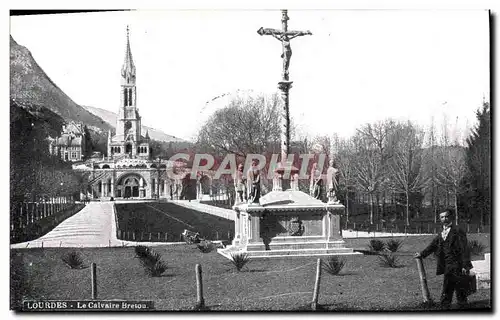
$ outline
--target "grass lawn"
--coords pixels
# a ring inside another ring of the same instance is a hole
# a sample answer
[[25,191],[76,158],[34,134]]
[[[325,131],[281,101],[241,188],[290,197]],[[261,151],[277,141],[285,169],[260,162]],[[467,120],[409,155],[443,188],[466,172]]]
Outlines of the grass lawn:
[[[157,241],[158,233],[163,234],[167,233],[170,241],[180,241],[180,234],[186,229],[196,232],[199,232],[202,237],[212,240],[221,239],[228,239],[234,235],[234,221],[193,210],[170,203],[131,203],[129,204],[116,204],[116,212],[118,223],[118,229],[127,232],[135,232],[138,237],[142,234],[152,233],[152,240]],[[137,239],[146,241],[149,238],[145,237],[142,239]],[[164,236],[159,237],[163,240]]]
[[[75,249],[83,255],[87,264],[97,262],[98,299],[154,300],[156,310],[192,310],[196,302],[195,265],[201,263],[203,270],[204,298],[208,309],[216,311],[239,310],[273,310],[290,311],[307,309],[312,298],[315,276],[316,258],[280,258],[252,260],[238,273],[229,260],[214,252],[202,254],[193,244],[155,247],[170,267],[162,277],[153,278],[146,275],[133,248],[87,248]],[[323,310],[363,310],[368,311],[413,310],[421,304],[422,297],[416,264],[411,255],[414,251],[421,250],[431,241],[432,236],[405,237],[401,253],[399,268],[387,268],[379,265],[377,255],[345,256],[346,264],[338,276],[332,276],[323,272],[318,302]],[[60,258],[63,254],[74,249],[58,248],[12,250],[11,267],[11,289],[19,293],[10,297],[18,299],[22,296],[35,299],[91,299],[90,277],[90,269],[75,270],[69,269]],[[435,276],[435,259],[431,257],[424,260],[432,299],[439,300],[443,276]],[[490,290],[482,289],[468,298],[474,307],[490,307]],[[370,239],[348,239],[347,244],[353,247],[366,248]],[[489,247],[489,237],[482,235],[479,240]]]

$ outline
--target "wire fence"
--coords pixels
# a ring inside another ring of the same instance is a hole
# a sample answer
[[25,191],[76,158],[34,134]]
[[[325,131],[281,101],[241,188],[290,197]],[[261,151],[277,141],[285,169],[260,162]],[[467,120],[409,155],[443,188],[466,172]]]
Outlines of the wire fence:
[[[167,232],[152,232],[132,230],[123,230],[117,229],[117,236],[118,240],[141,242],[183,242],[184,239],[182,234],[171,233]],[[207,231],[200,233],[200,237],[204,239],[213,241],[216,240],[224,240],[231,241],[234,236],[233,232],[229,231],[225,232],[217,230],[213,230],[209,232]]]
[[[417,234],[436,234],[442,230],[442,226],[440,223],[426,222],[411,222],[409,226],[403,222],[397,223],[377,223],[373,224],[363,223],[349,222],[343,225],[343,229],[353,231],[375,232],[394,233]],[[468,233],[490,233],[491,229],[490,225],[485,225],[469,223],[460,223],[459,227]]]

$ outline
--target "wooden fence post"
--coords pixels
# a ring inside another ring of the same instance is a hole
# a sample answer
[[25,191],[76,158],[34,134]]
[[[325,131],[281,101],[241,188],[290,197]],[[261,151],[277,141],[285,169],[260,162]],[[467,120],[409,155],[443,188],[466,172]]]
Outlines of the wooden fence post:
[[421,287],[423,298],[423,302],[428,304],[431,301],[428,287],[427,282],[425,270],[423,263],[423,259],[420,257],[414,259],[416,260],[416,261],[419,274]]
[[195,269],[196,275],[197,295],[197,303],[196,308],[201,308],[205,307],[205,304],[203,296],[203,292],[202,275],[202,269],[200,264],[196,264]]
[[313,295],[313,299],[311,305],[311,307],[313,311],[317,310],[317,306],[319,294],[320,285],[321,273],[321,259],[318,258],[317,261],[316,276],[314,290]]
[[91,283],[92,299],[97,299],[97,286],[96,263],[91,263]]

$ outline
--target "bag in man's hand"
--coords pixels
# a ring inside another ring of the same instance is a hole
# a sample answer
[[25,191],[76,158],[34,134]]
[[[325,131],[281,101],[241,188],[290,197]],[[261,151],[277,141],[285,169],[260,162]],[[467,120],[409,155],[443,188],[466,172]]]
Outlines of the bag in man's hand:
[[465,288],[467,295],[470,295],[476,292],[477,290],[477,279],[475,274],[470,274],[466,275],[462,275],[460,280],[461,284],[462,287]]

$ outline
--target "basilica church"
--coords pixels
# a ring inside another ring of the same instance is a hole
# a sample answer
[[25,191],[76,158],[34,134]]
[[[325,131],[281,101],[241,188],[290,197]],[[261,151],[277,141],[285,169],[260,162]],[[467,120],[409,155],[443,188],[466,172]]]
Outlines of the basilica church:
[[150,139],[148,133],[141,135],[141,118],[137,104],[136,70],[132,56],[128,26],[124,61],[121,71],[120,102],[116,126],[116,133],[113,137],[110,130],[108,134],[107,149],[107,155],[98,160],[92,159],[86,163],[90,173],[89,180],[89,189],[86,196],[95,199],[146,199],[175,198],[175,194],[179,193],[182,183],[168,178],[167,170],[172,170],[172,165],[169,161],[151,158]]

